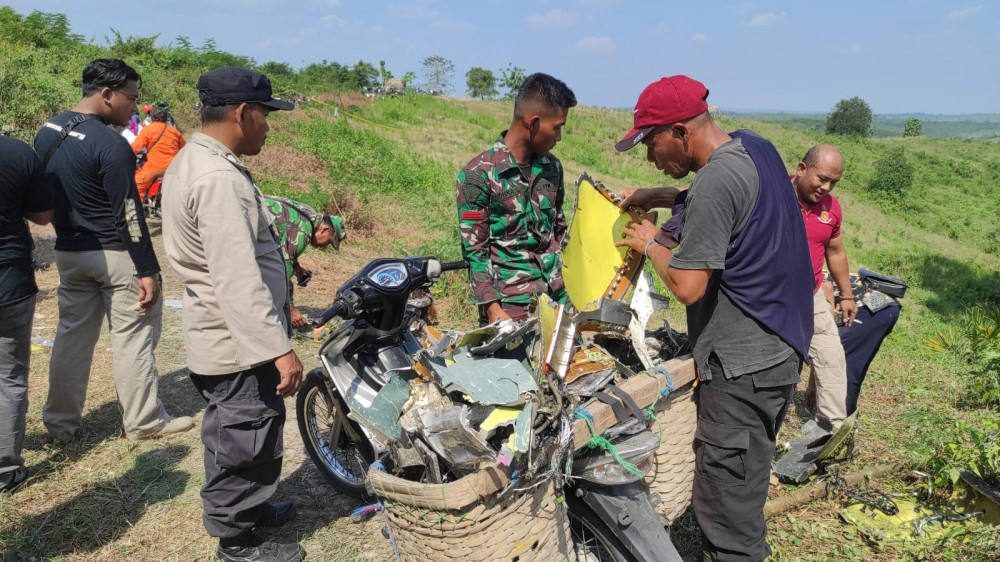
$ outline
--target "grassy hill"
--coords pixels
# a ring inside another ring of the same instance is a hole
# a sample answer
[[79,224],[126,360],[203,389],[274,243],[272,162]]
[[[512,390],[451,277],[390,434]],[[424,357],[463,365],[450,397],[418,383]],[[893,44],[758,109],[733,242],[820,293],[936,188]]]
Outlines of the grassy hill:
[[[896,114],[874,115],[872,122],[872,136],[882,138],[902,136],[908,118],[915,117],[921,121],[923,136],[935,138],[945,138],[976,141],[1000,141],[1000,114],[939,115],[919,113],[913,114]],[[731,118],[781,123],[817,134],[825,133],[826,114],[811,113],[747,112],[726,112]]]
[[[950,452],[946,443],[957,442],[956,422],[985,428],[998,412],[975,393],[971,365],[960,356],[937,353],[925,345],[926,340],[959,327],[967,305],[1000,306],[1000,229],[994,203],[1000,196],[1000,154],[992,143],[936,138],[847,139],[822,136],[794,124],[719,117],[724,129],[752,128],[774,142],[790,170],[811,145],[828,141],[842,148],[847,173],[835,192],[844,207],[844,233],[851,265],[898,275],[910,282],[901,318],[870,369],[859,403],[863,415],[856,457],[846,469],[855,470],[894,460],[912,460],[943,473],[953,463],[966,463],[971,443]],[[511,104],[414,95],[369,100],[354,92],[330,93],[335,84],[320,81],[300,82],[292,72],[276,81],[280,90],[296,88],[311,99],[294,112],[274,114],[267,147],[247,162],[264,190],[297,198],[344,216],[350,234],[341,253],[312,251],[305,258],[318,277],[295,300],[311,314],[328,304],[336,286],[374,256],[428,254],[455,260],[459,255],[454,194],[455,174],[469,159],[491,143],[510,121]],[[196,435],[182,437],[165,449],[156,443],[134,446],[113,436],[117,419],[111,383],[93,377],[86,422],[98,430],[79,449],[53,450],[44,442],[38,418],[44,400],[46,356],[33,353],[28,458],[42,474],[37,483],[12,498],[0,497],[0,557],[91,559],[191,558],[207,554],[208,543],[198,523],[201,449]],[[187,133],[197,128],[194,85],[198,74],[214,65],[253,61],[209,48],[157,47],[153,39],[113,37],[108,47],[81,42],[56,18],[36,22],[37,35],[11,33],[10,9],[0,9],[0,120],[22,138],[30,138],[45,119],[77,101],[79,74],[86,61],[101,56],[120,56],[136,66],[145,77],[140,103],[168,100]],[[994,552],[998,529],[974,524],[966,537],[870,544],[836,518],[842,497],[814,503],[771,521],[776,559],[794,560],[931,558],[986,559]],[[641,150],[618,154],[612,145],[632,124],[627,111],[582,107],[573,109],[555,154],[564,162],[569,193],[577,176],[586,171],[614,189],[683,183],[668,179],[646,161]],[[366,560],[389,554],[375,524],[353,528],[345,517],[355,505],[329,492],[308,465],[289,423],[286,462],[297,467],[283,482],[285,493],[299,493],[307,523],[286,532],[335,559]],[[158,353],[166,397],[197,412],[201,403],[185,379],[178,330],[179,314],[165,313],[164,335]],[[902,199],[886,200],[868,192],[878,158],[899,147],[914,168],[914,184]],[[466,282],[456,275],[442,280],[437,295],[444,327],[470,327],[474,319]],[[39,275],[43,292],[36,332],[53,329],[55,267]],[[877,490],[914,490],[914,482],[901,472],[869,484]],[[799,393],[780,440],[792,438],[803,419]],[[675,539],[690,548],[697,536],[689,516],[675,530]],[[295,344],[301,357],[313,358],[317,344],[307,339]],[[998,435],[976,445],[998,457]],[[95,372],[108,360],[102,339]],[[180,295],[177,283],[169,280],[165,295]],[[37,238],[42,249],[51,252],[51,239]]]

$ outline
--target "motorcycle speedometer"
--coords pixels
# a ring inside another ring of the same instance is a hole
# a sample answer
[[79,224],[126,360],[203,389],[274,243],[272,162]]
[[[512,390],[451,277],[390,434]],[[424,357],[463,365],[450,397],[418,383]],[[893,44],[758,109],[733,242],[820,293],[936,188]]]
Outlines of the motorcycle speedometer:
[[397,262],[383,265],[369,273],[368,278],[371,282],[378,286],[385,288],[396,288],[404,284],[408,278],[408,274],[405,267],[402,263]]

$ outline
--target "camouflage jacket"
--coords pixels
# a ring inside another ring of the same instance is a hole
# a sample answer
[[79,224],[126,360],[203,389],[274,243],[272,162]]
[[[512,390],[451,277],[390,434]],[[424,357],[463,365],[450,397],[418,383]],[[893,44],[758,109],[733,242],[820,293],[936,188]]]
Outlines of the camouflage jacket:
[[471,160],[458,175],[456,193],[463,254],[470,263],[470,280],[474,299],[480,306],[498,301],[512,303],[528,303],[534,295],[544,293],[561,302],[566,301],[561,269],[560,253],[567,229],[562,207],[564,199],[563,170],[560,161],[551,155],[532,158],[529,179],[525,177],[506,145],[502,134],[493,146]]
[[298,264],[298,258],[310,244],[317,222],[322,219],[322,214],[318,213],[310,206],[281,197],[266,196],[265,201],[269,210],[274,217],[274,224],[279,237],[279,242],[284,255],[286,274],[291,295],[293,285],[291,281],[294,269]]

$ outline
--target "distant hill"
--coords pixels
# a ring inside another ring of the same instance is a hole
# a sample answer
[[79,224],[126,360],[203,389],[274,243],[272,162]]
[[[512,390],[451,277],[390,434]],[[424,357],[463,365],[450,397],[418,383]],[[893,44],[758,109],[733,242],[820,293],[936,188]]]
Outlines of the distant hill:
[[[1000,114],[941,115],[921,113],[875,114],[872,125],[873,136],[879,138],[896,137],[901,136],[907,119],[916,118],[921,121],[924,136],[938,138],[966,139],[976,141],[1000,141]],[[722,111],[724,115],[737,119],[747,119],[780,123],[803,130],[820,134],[825,132],[826,113],[739,112]]]

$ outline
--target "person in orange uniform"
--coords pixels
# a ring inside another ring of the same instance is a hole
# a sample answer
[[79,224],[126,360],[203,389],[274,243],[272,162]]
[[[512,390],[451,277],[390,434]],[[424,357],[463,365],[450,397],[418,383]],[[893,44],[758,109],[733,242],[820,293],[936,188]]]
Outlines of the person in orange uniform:
[[156,178],[161,177],[177,153],[185,144],[182,133],[177,129],[167,123],[172,120],[168,108],[157,106],[150,109],[151,124],[142,129],[131,145],[133,152],[138,155],[145,149],[147,158],[142,166],[135,171],[135,179],[141,200],[145,200],[145,195]]

